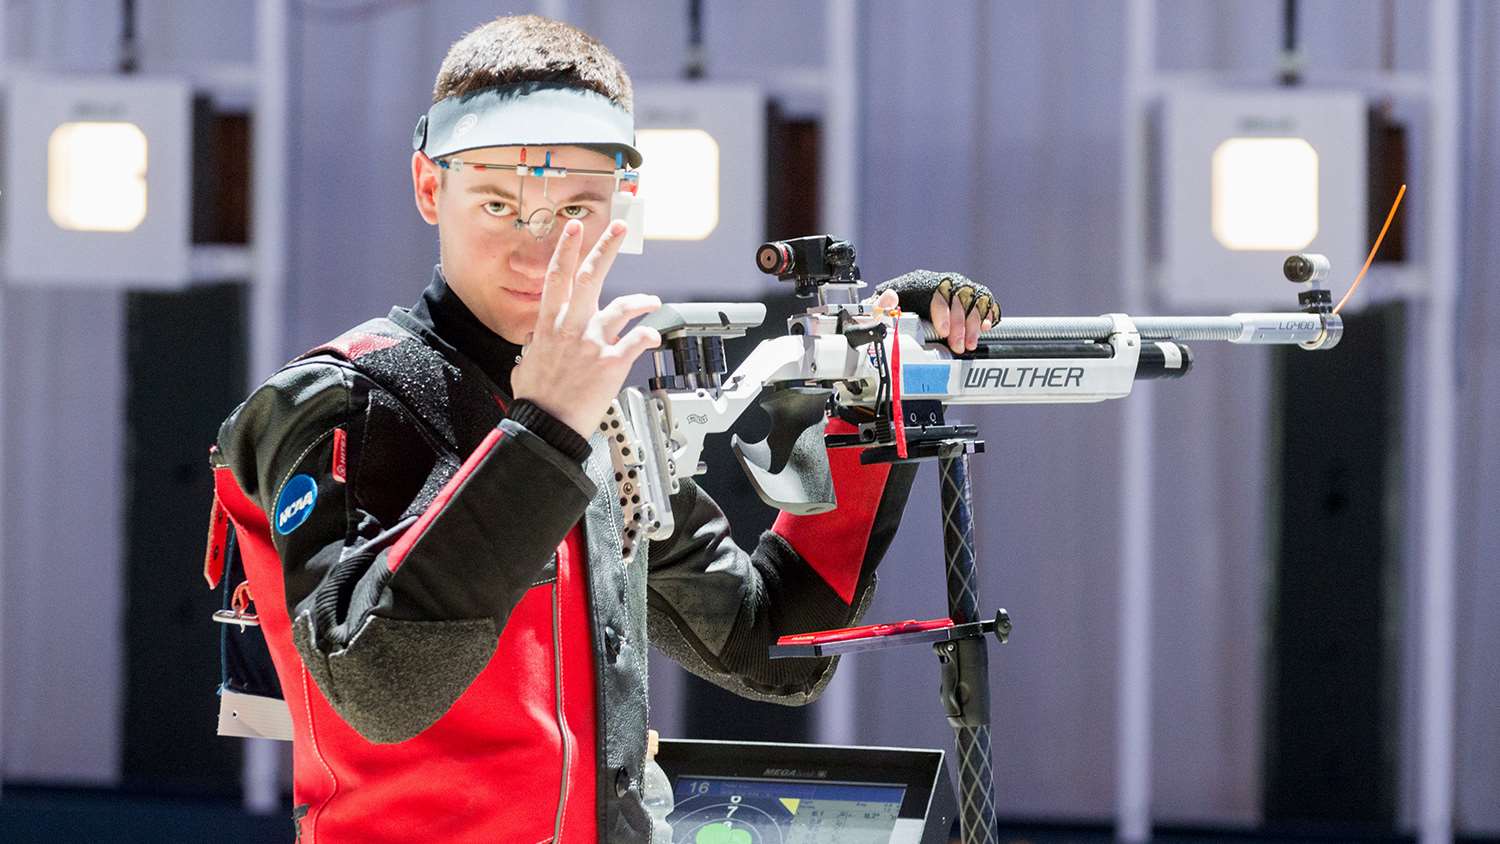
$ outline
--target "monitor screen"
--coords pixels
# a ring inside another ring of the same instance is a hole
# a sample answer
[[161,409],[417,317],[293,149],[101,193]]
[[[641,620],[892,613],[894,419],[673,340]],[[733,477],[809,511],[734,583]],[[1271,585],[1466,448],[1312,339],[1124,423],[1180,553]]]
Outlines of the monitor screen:
[[885,783],[864,783],[696,776],[685,772],[676,777],[674,791],[675,808],[668,819],[673,828],[673,841],[685,844],[865,844],[890,842],[906,792],[904,786]]
[[657,760],[673,785],[674,810],[668,817],[675,843],[704,844],[948,844],[957,810],[941,750],[674,739],[661,739]]

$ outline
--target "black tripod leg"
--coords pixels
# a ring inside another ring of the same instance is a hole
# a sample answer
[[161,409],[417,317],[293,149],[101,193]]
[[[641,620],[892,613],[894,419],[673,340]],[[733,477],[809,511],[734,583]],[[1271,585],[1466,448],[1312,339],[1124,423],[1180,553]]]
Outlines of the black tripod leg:
[[[963,844],[995,844],[998,837],[994,798],[988,694],[987,639],[981,638],[938,650],[944,673],[944,705],[956,733],[961,830]],[[975,564],[967,454],[939,458],[941,504],[944,526],[944,544],[950,617],[956,624],[979,622],[978,577]]]
[[993,793],[991,758],[991,732],[989,724],[978,727],[962,727],[956,729],[956,743],[959,764],[961,839],[965,844],[995,844],[998,840],[997,824]]

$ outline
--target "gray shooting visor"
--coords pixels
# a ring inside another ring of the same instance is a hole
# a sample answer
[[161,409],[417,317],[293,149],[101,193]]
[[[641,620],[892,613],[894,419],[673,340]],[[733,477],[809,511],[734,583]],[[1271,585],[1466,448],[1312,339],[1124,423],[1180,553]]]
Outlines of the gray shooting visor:
[[555,84],[530,82],[499,86],[438,101],[418,120],[413,137],[413,147],[434,160],[477,148],[529,146],[577,146],[597,150],[613,158],[618,154],[629,168],[639,167],[643,157],[633,145],[635,140],[633,114],[597,92]]

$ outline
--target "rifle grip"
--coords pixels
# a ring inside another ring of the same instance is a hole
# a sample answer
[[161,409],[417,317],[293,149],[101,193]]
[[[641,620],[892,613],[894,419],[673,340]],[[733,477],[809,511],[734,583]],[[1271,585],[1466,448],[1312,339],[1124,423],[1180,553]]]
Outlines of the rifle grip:
[[770,430],[765,440],[748,444],[735,435],[732,444],[736,456],[759,497],[769,505],[796,515],[809,515],[834,509],[836,504],[830,468],[823,439],[827,400],[832,391],[826,388],[788,387],[764,396],[760,403],[772,420]]

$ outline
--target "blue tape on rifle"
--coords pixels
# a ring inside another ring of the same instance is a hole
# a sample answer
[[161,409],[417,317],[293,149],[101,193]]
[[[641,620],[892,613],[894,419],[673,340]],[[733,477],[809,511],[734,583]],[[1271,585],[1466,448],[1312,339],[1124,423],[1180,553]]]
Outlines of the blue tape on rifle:
[[948,392],[949,366],[944,364],[915,364],[902,366],[902,393],[908,395],[933,394],[944,394]]

